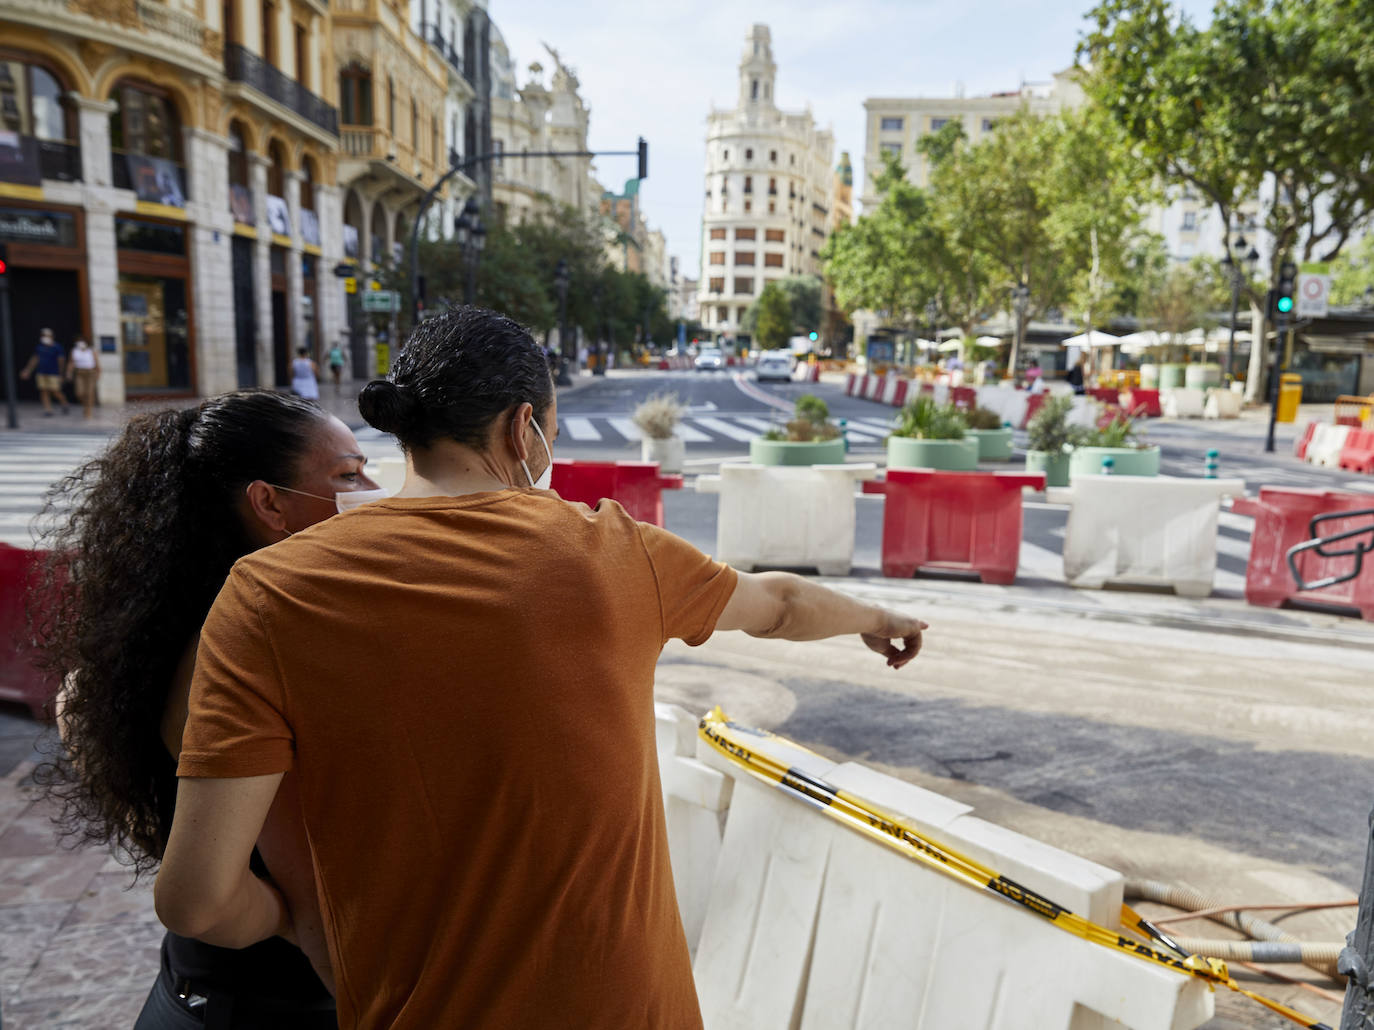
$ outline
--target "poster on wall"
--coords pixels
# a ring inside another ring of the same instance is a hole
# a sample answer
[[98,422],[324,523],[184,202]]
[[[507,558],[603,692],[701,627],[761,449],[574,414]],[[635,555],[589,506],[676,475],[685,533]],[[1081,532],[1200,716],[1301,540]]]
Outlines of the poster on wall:
[[21,135],[12,131],[0,131],[0,181],[35,186],[41,184],[41,172],[37,142],[33,137]]
[[186,199],[180,183],[180,168],[172,162],[162,158],[130,154],[125,156],[131,183],[139,200],[177,207],[185,207]]
[[285,199],[270,194],[266,197],[267,217],[272,233],[288,237],[291,233],[289,213]]
[[230,204],[231,212],[236,222],[251,225],[255,224],[256,220],[254,215],[252,193],[248,188],[240,185],[230,185]]
[[345,224],[343,228],[344,252],[346,257],[356,260],[359,256],[359,236],[358,229],[353,226]]
[[318,217],[313,210],[303,209],[301,213],[301,231],[302,239],[305,244],[317,247],[321,245],[320,239],[320,229]]

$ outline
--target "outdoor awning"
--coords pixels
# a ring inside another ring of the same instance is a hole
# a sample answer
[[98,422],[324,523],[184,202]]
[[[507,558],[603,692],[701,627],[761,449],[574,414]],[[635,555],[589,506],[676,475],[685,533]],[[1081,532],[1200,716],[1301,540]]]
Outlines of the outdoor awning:
[[945,342],[939,345],[938,350],[943,353],[957,352],[962,349],[962,339],[954,339]]
[[984,347],[1000,347],[1003,341],[1001,337],[985,335],[976,337],[975,344]]
[[1069,337],[1060,342],[1062,347],[1093,348],[1111,346],[1116,346],[1121,338],[1098,330],[1090,330],[1089,332]]

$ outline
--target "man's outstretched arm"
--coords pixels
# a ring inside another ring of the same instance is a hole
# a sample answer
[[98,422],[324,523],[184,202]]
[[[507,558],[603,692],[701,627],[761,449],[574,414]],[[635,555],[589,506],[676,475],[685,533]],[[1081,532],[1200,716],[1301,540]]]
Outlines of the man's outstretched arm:
[[919,653],[926,624],[918,619],[860,601],[802,577],[787,573],[738,574],[737,586],[716,623],[716,630],[741,630],[753,636],[798,641],[816,640],[858,633],[869,648],[885,657],[890,668],[900,669]]

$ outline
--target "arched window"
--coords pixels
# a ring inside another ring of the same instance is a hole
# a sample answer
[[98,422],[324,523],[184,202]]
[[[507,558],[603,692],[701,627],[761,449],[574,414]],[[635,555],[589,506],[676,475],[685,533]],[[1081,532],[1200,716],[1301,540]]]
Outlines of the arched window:
[[75,116],[64,96],[65,90],[53,72],[41,65],[0,59],[0,130],[16,134],[22,138],[19,142],[20,162],[8,168],[4,178],[35,185],[43,178],[79,182],[81,175],[79,147],[76,142]]
[[140,82],[120,81],[111,93],[117,107],[110,117],[110,132],[114,180],[117,187],[134,189],[140,199],[175,206],[185,206],[186,178],[182,162],[182,133],[177,111],[168,94],[157,88]]
[[249,174],[248,148],[242,124],[235,121],[230,123],[228,135],[229,140],[228,173],[231,211],[236,221],[247,224],[254,224],[256,220],[253,204]]
[[360,257],[360,247],[361,231],[364,225],[361,203],[356,193],[350,189],[344,204],[343,240],[345,257],[356,260]]
[[371,238],[370,259],[374,265],[381,265],[387,252],[386,225],[386,219],[382,204],[378,203],[374,205],[371,223]]
[[267,154],[270,163],[267,172],[267,191],[270,196],[284,197],[285,169],[284,151],[280,142],[274,139],[269,144]]
[[357,64],[351,64],[340,70],[340,119],[343,124],[368,126],[373,125],[372,78],[369,70]]
[[315,209],[315,200],[317,171],[314,159],[308,155],[302,159],[299,186],[300,230],[303,243],[317,247],[321,245],[321,237],[318,216]]

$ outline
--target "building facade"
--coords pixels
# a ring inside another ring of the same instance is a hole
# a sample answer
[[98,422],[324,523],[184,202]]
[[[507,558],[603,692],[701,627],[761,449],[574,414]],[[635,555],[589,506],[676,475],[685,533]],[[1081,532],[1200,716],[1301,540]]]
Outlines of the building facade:
[[739,96],[735,108],[711,111],[708,120],[701,270],[698,291],[702,324],[724,338],[736,338],[744,314],[768,282],[791,275],[820,275],[819,254],[831,227],[833,134],[817,127],[810,111],[790,112],[777,107],[776,69],[767,25],[753,25],[747,34],[739,68]]
[[[373,343],[381,326],[361,312],[335,268],[349,263],[368,273],[396,260],[425,190],[449,167],[460,132],[466,140],[482,122],[482,99],[453,43],[485,40],[486,13],[465,0],[444,0],[445,8],[412,8],[403,0],[273,0],[206,4],[184,0],[0,0],[0,241],[9,247],[17,366],[28,360],[42,327],[51,327],[64,345],[84,335],[100,354],[99,398],[108,403],[140,396],[204,396],[244,386],[285,387],[291,356],[302,346],[318,357],[337,341],[351,351],[350,374],[366,378],[376,371]],[[460,178],[450,193],[460,202],[478,184]]]

